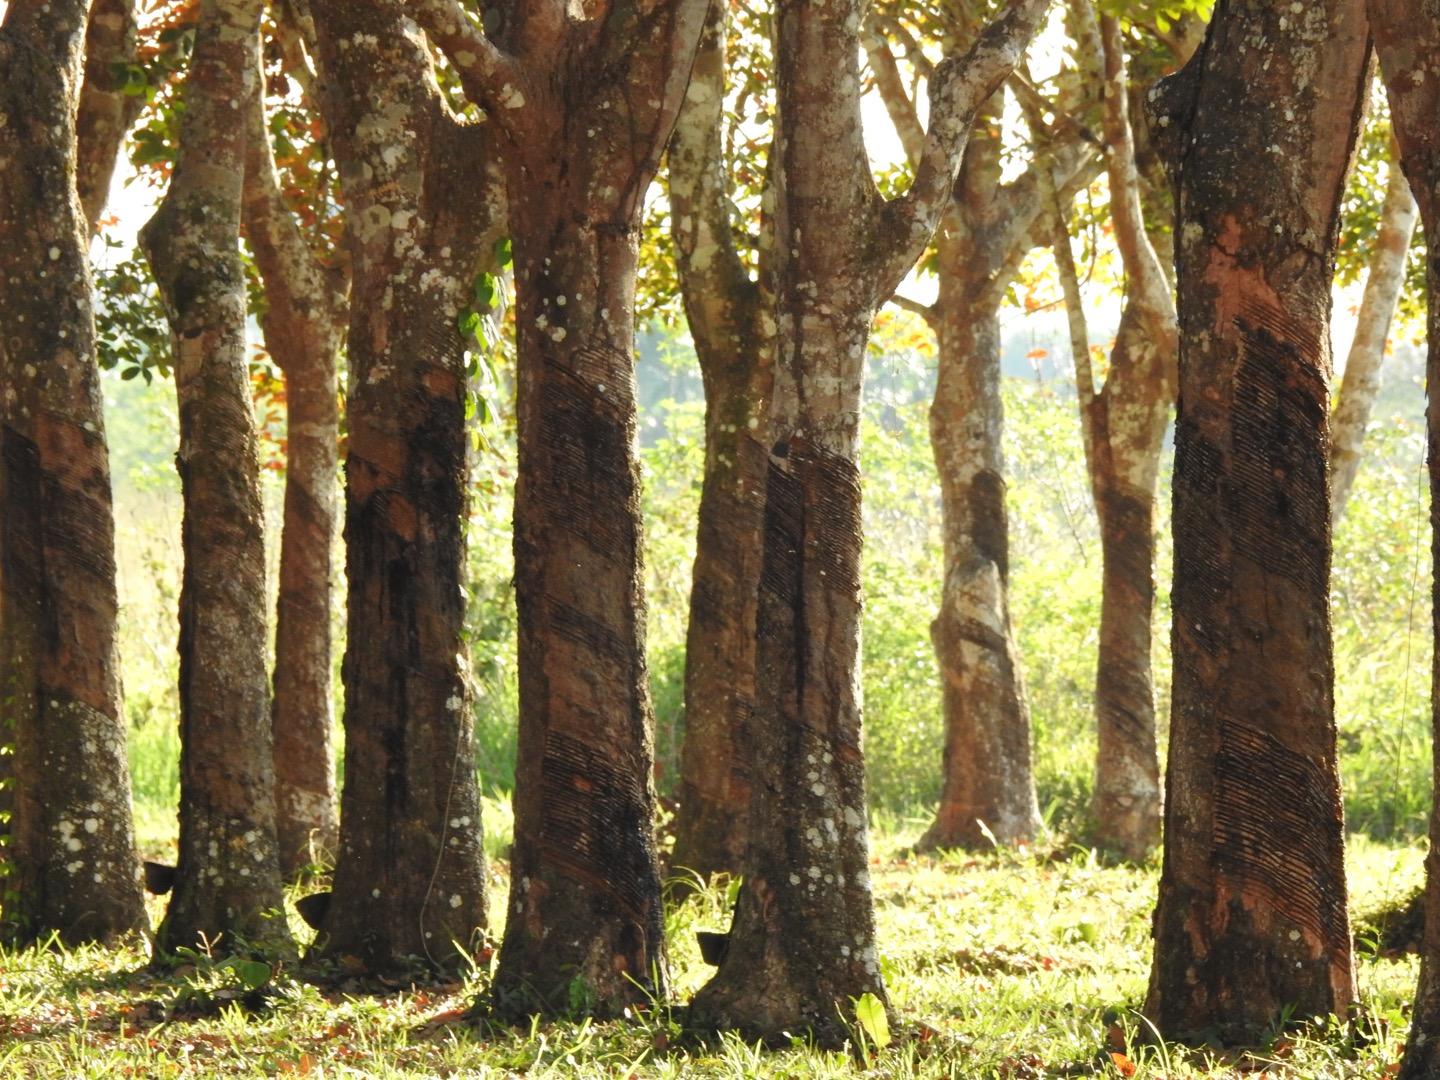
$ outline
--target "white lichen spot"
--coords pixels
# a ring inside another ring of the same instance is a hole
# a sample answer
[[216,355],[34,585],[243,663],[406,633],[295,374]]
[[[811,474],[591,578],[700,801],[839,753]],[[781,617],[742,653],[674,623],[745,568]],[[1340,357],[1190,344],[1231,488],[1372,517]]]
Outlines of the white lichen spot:
[[452,894],[449,901],[450,907],[453,909],[458,909],[462,903],[462,897],[458,894]]
[[501,89],[497,98],[502,107],[508,109],[515,109],[522,108],[526,102],[522,92],[507,82]]
[[83,823],[83,827],[86,833],[95,834],[99,828],[99,822],[97,818],[92,817],[86,819]]
[[48,256],[51,261],[58,261],[61,257],[62,253],[60,248],[57,246],[53,246],[49,249]]
[[789,876],[789,883],[793,886],[797,886],[802,882],[798,875],[791,873]]

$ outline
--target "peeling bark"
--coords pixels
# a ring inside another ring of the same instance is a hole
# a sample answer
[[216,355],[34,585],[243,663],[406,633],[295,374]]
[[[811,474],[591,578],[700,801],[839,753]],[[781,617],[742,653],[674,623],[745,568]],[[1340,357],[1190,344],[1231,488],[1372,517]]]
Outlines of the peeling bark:
[[348,348],[350,371],[345,531],[349,588],[347,647],[343,665],[346,745],[339,848],[333,894],[316,950],[325,957],[356,957],[375,973],[402,973],[421,966],[453,970],[487,920],[479,793],[473,763],[473,723],[462,630],[465,502],[464,355],[456,321],[505,224],[485,125],[461,123],[444,106],[423,39],[401,0],[313,0],[326,116],[345,198],[353,280]]
[[1355,996],[1343,860],[1343,814],[1337,773],[1328,590],[1331,544],[1327,474],[1330,293],[1341,195],[1369,74],[1367,30],[1361,0],[1326,0],[1297,13],[1265,3],[1231,0],[1218,4],[1204,47],[1180,73],[1161,84],[1151,100],[1164,127],[1175,189],[1181,347],[1175,478],[1174,684],[1165,814],[1164,864],[1154,928],[1156,946],[1146,1013],[1164,1037],[1255,1041],[1286,1009],[1294,1019],[1345,1013]]
[[96,353],[87,244],[89,225],[75,188],[77,111],[87,6],[82,0],[11,0],[0,30],[0,236],[0,469],[0,723],[14,751],[12,815],[4,855],[11,868],[5,918],[27,942],[57,931],[64,942],[105,941],[147,926],[133,833],[128,768],[115,658],[116,610],[113,509]]
[[1380,379],[1391,322],[1404,285],[1407,255],[1418,212],[1396,150],[1392,150],[1384,202],[1381,209],[1380,228],[1371,256],[1355,332],[1343,374],[1338,402],[1332,415],[1331,476],[1332,528],[1341,518],[1360,464],[1362,447],[1372,408],[1380,390]]
[[[1435,122],[1440,112],[1440,3],[1435,0],[1368,0],[1370,24],[1390,102],[1392,124],[1399,147],[1399,158],[1417,204],[1428,244],[1440,234],[1440,131]],[[1424,937],[1412,1025],[1401,1065],[1400,1080],[1428,1080],[1440,1074],[1440,800],[1432,802],[1424,907]],[[1435,400],[1440,383],[1440,261],[1433,247],[1427,254],[1427,399],[1428,466],[1431,497],[1432,557],[1440,567],[1440,404]],[[1438,658],[1432,670],[1432,729],[1440,737],[1440,662]],[[1440,576],[1433,583],[1432,633],[1440,641]],[[1440,794],[1440,740],[1437,736],[1434,751],[1433,787]]]
[[758,286],[749,279],[735,246],[723,138],[725,74],[724,6],[713,4],[668,156],[671,212],[682,295],[704,382],[706,406],[706,449],[686,647],[685,724],[673,867],[690,869],[705,879],[719,870],[739,874],[744,858],[750,779],[746,726],[755,702],[755,624],[761,556],[771,369],[762,352]]
[[338,834],[332,737],[330,613],[333,539],[336,519],[339,415],[336,363],[347,319],[348,276],[343,266],[327,267],[313,254],[283,200],[265,121],[263,88],[250,107],[243,214],[246,235],[265,287],[266,307],[262,325],[266,347],[285,375],[287,454],[271,714],[275,777],[277,837],[281,872],[292,879],[311,864],[333,864]]
[[520,717],[509,915],[493,991],[494,1007],[504,1016],[584,1010],[606,1016],[664,992],[663,914],[653,828],[653,728],[644,655],[644,607],[634,381],[634,296],[641,204],[680,110],[708,4],[703,0],[657,0],[648,4],[563,5],[554,0],[512,7],[502,49],[451,0],[423,0],[416,15],[459,70],[466,90],[503,133],[516,267],[519,463],[514,517],[519,646]]
[[238,249],[246,137],[243,113],[257,89],[260,0],[203,0],[187,85],[180,151],[168,192],[139,237],[165,302],[172,332],[181,439],[177,459],[184,502],[180,612],[181,805],[178,875],[156,946],[166,953],[204,941],[288,950],[293,946],[283,918],[272,917],[283,905],[275,836],[274,777],[268,720],[263,513],[259,494],[257,441],[247,364],[245,280]]
[[888,204],[877,195],[868,167],[859,115],[858,29],[863,5],[857,0],[820,6],[789,0],[776,5],[776,46],[779,111],[773,169],[775,212],[766,287],[773,300],[774,385],[758,613],[757,707],[747,735],[754,754],[745,878],[726,955],[716,975],[691,1003],[691,1023],[700,1028],[736,1028],[748,1036],[772,1040],[807,1031],[824,1045],[845,1040],[851,1000],[867,993],[886,998],[877,958],[869,877],[858,668],[860,609],[860,487],[856,457],[863,362],[870,321],[926,246],[946,204],[975,112],[1010,72],[1048,5],[1042,2],[1015,2],[965,56],[948,56],[930,78],[931,120],[911,191]]

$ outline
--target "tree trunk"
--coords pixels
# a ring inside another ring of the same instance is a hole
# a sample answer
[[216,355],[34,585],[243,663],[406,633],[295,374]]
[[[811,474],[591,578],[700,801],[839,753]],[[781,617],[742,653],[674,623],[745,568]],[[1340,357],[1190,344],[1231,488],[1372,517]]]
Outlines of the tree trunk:
[[74,184],[77,153],[75,123],[87,5],[79,0],[12,0],[0,30],[0,160],[0,301],[0,593],[0,722],[14,747],[13,798],[5,856],[10,868],[4,916],[26,941],[57,931],[64,942],[103,941],[148,925],[138,878],[123,724],[115,659],[116,609],[113,508],[96,356],[87,243],[89,230]]
[[259,0],[204,0],[186,89],[180,154],[167,195],[140,235],[171,321],[181,438],[177,460],[184,500],[180,634],[181,780],[180,841],[176,883],[156,945],[166,952],[224,938],[227,948],[262,945],[288,951],[292,944],[284,920],[271,917],[283,905],[275,836],[274,778],[268,717],[263,516],[258,484],[258,450],[247,364],[245,280],[238,250],[246,137],[233,105],[247,103],[257,91]]
[[1340,199],[1369,69],[1367,32],[1361,0],[1326,0],[1298,19],[1271,4],[1233,0],[1218,6],[1204,47],[1181,73],[1163,83],[1151,101],[1165,118],[1174,173],[1181,352],[1175,476],[1174,684],[1165,814],[1164,866],[1154,928],[1156,946],[1146,1013],[1165,1038],[1214,1036],[1244,1043],[1258,1038],[1279,1017],[1343,1016],[1355,995],[1346,901],[1343,830],[1333,714],[1333,659],[1329,619],[1330,521],[1327,475],[1328,319]]
[[[1440,234],[1440,158],[1436,154],[1435,118],[1440,109],[1440,0],[1368,0],[1370,25],[1389,97],[1393,129],[1398,142],[1399,158],[1418,206],[1428,245]],[[1424,936],[1412,1024],[1400,1071],[1400,1080],[1428,1080],[1440,1074],[1440,651],[1432,668],[1433,789],[1437,796],[1432,802],[1424,907]],[[1440,264],[1432,245],[1427,262],[1427,419],[1429,480],[1431,497],[1432,560],[1440,568],[1440,401]],[[1432,583],[1432,635],[1440,642],[1440,575]]]
[[487,921],[484,861],[463,628],[462,578],[465,546],[465,359],[455,317],[470,303],[473,276],[486,267],[505,213],[488,162],[484,125],[461,124],[450,114],[437,88],[428,51],[414,36],[404,2],[383,0],[364,5],[328,0],[315,6],[328,121],[346,200],[353,281],[348,353],[350,374],[345,532],[349,589],[347,646],[343,666],[346,742],[340,837],[331,902],[317,949],[326,957],[357,957],[374,973],[404,973],[419,965],[452,970]]
[[1373,249],[1354,336],[1343,374],[1338,403],[1332,416],[1331,475],[1332,526],[1338,523],[1346,506],[1361,459],[1361,449],[1372,409],[1380,389],[1380,379],[1391,321],[1404,285],[1408,250],[1418,210],[1396,153],[1392,152],[1379,232]]
[[737,253],[729,207],[730,179],[723,148],[725,91],[724,6],[713,5],[669,152],[669,189],[678,266],[688,325],[700,362],[706,398],[706,450],[686,646],[685,724],[673,867],[687,869],[706,879],[716,871],[739,873],[743,863],[750,781],[746,726],[755,701],[755,621],[761,558],[771,366],[761,355],[758,294]]
[[1102,550],[1102,592],[1096,684],[1097,756],[1095,800],[1096,842],[1128,859],[1143,860],[1160,841],[1162,803],[1151,658],[1156,544],[1154,530],[1156,480],[1173,393],[1174,338],[1159,340],[1143,323],[1133,304],[1127,304],[1111,356],[1110,372],[1104,388],[1106,455],[1092,472]]
[[870,175],[859,114],[859,0],[821,6],[787,0],[776,11],[778,123],[775,137],[773,265],[766,284],[774,301],[775,383],[758,612],[757,709],[746,740],[754,748],[746,874],[726,955],[715,977],[693,1000],[690,1019],[697,1028],[736,1028],[748,1036],[777,1041],[806,1031],[827,1046],[844,1042],[855,1000],[866,994],[886,1000],[877,957],[870,886],[859,680],[861,499],[856,457],[862,372],[870,321],[926,246],[949,196],[974,113],[1012,68],[1046,5],[1015,3],[965,57],[948,57],[931,78],[931,129],[910,192],[889,204],[879,198]]
[[940,354],[939,376],[930,412],[931,443],[940,480],[945,563],[940,612],[931,625],[931,637],[941,671],[946,734],[942,793],[936,819],[919,844],[923,850],[1029,842],[1042,829],[1031,766],[1029,712],[1008,607],[1008,532],[1002,443],[1003,409],[1000,394],[1000,326],[993,292],[965,279],[962,240],[942,255],[941,293],[935,315]]
[[330,615],[333,538],[336,518],[339,417],[336,357],[343,341],[348,283],[344,270],[327,268],[314,255],[284,203],[269,139],[262,88],[251,108],[244,203],[244,227],[267,293],[262,327],[267,347],[285,375],[287,428],[286,480],[281,544],[271,722],[276,783],[276,821],[281,871],[290,879],[316,863],[333,864],[338,833],[332,736]]
[[[1165,433],[1176,394],[1178,334],[1172,288],[1147,232],[1134,131],[1131,123],[1125,46],[1118,19],[1108,14],[1096,21],[1087,0],[1080,29],[1105,62],[1104,128],[1114,230],[1127,280],[1123,311],[1102,391],[1096,393],[1083,331],[1076,358],[1086,384],[1080,391],[1102,550],[1102,599],[1096,684],[1097,758],[1094,810],[1097,842],[1127,859],[1143,860],[1160,841],[1162,805],[1151,660],[1155,557],[1154,518],[1156,490]],[[1068,235],[1061,234],[1067,301],[1081,322],[1078,279],[1070,256]]]
[[634,301],[641,205],[680,108],[707,6],[706,0],[661,0],[645,5],[566,6],[549,1],[512,7],[504,50],[451,0],[423,0],[417,17],[458,68],[468,95],[482,105],[504,135],[516,265],[519,463],[515,511],[520,717],[509,913],[493,991],[494,1007],[503,1015],[584,1011],[607,1017],[665,992],[663,917],[653,826],[653,725],[647,684],[638,461],[635,454]]

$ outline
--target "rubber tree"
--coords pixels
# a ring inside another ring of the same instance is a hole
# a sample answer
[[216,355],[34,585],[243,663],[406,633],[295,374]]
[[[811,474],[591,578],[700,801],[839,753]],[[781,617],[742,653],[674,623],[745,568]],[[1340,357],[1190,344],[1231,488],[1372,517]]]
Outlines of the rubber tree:
[[686,645],[685,724],[673,865],[707,877],[718,871],[737,873],[743,865],[750,786],[746,726],[755,702],[755,622],[761,559],[771,367],[763,346],[760,285],[752,279],[738,245],[730,203],[734,181],[726,152],[726,8],[712,4],[685,100],[668,153],[668,185],[675,256],[688,328],[699,360],[706,400],[705,457]]
[[1159,843],[1162,805],[1151,656],[1154,605],[1155,503],[1164,439],[1175,398],[1178,341],[1175,306],[1165,269],[1149,238],[1130,116],[1125,44],[1118,19],[1108,14],[1097,19],[1088,0],[1073,5],[1082,46],[1103,59],[1104,81],[1102,116],[1111,221],[1126,280],[1121,316],[1103,384],[1097,387],[1068,231],[1068,211],[1057,215],[1054,245],[1067,306],[1085,453],[1100,529],[1102,560],[1102,588],[1095,699],[1098,745],[1094,802],[1095,840],[1126,859],[1141,860]]
[[1328,475],[1329,317],[1341,196],[1369,75],[1368,29],[1361,0],[1326,0],[1299,11],[1253,0],[1221,0],[1202,47],[1180,73],[1161,83],[1151,100],[1175,190],[1180,380],[1174,483],[1173,691],[1165,808],[1164,863],[1154,926],[1155,950],[1145,1014],[1165,1038],[1217,1036],[1225,1041],[1252,1042],[1283,1014],[1296,1019],[1345,1013],[1355,994],[1344,872],[1343,814],[1336,765],[1332,646],[1328,601],[1331,544]]
[[1418,211],[1396,149],[1392,147],[1378,234],[1371,253],[1354,336],[1345,365],[1338,398],[1331,419],[1332,438],[1330,455],[1331,473],[1332,527],[1340,521],[1360,464],[1364,438],[1372,410],[1380,389],[1380,380],[1391,323],[1405,283],[1407,257]]
[[12,812],[4,856],[10,867],[5,914],[26,941],[56,931],[66,943],[107,939],[148,925],[138,875],[116,657],[116,599],[113,508],[96,352],[88,242],[92,221],[77,192],[77,127],[88,4],[79,0],[11,0],[0,28],[0,281],[0,572],[0,721],[14,746]]
[[250,107],[243,209],[245,235],[264,287],[265,307],[261,322],[265,345],[285,376],[286,463],[271,707],[276,803],[276,827],[282,873],[292,878],[312,864],[333,862],[337,843],[333,741],[331,619],[332,549],[338,506],[339,415],[337,361],[348,319],[348,264],[331,253],[327,261],[306,238],[285,201],[266,123],[263,82]]
[[[1440,234],[1440,131],[1435,122],[1440,113],[1440,4],[1433,0],[1368,0],[1370,25],[1389,99],[1393,131],[1398,142],[1400,161],[1416,201],[1427,242]],[[1440,801],[1432,803],[1424,908],[1424,936],[1412,1024],[1400,1070],[1401,1080],[1426,1080],[1440,1074]],[[1427,398],[1428,467],[1431,498],[1432,556],[1440,559],[1440,451],[1440,409],[1435,401],[1440,382],[1440,267],[1432,249],[1427,254]],[[1440,734],[1440,695],[1432,694],[1432,727]],[[1435,791],[1440,792],[1440,743],[1436,743],[1433,778]],[[1434,605],[1431,630],[1440,641],[1440,603]],[[1433,686],[1440,688],[1440,665],[1432,669]],[[1432,587],[1435,600],[1440,601],[1440,579]]]
[[866,5],[859,0],[817,6],[803,0],[780,0],[774,13],[778,113],[772,174],[773,228],[766,285],[770,306],[762,317],[773,354],[774,382],[757,626],[757,705],[748,733],[753,769],[745,875],[726,957],[691,1005],[691,1022],[701,1028],[731,1028],[772,1041],[805,1031],[827,1045],[844,1041],[853,998],[886,996],[877,958],[870,882],[858,670],[860,598],[861,507],[857,452],[861,380],[870,322],[926,247],[947,202],[974,115],[1013,68],[1048,7],[1046,0],[1014,2],[964,55],[949,55],[930,78],[930,122],[915,179],[905,194],[889,202],[878,194],[869,168],[860,116],[859,32]]
[[246,331],[247,295],[239,247],[246,148],[245,108],[258,92],[260,0],[202,0],[184,98],[179,153],[166,195],[139,235],[170,321],[181,440],[176,459],[183,499],[180,616],[180,837],[176,881],[156,945],[162,953],[224,939],[226,947],[261,946],[287,952],[293,946],[283,917],[273,917],[283,905],[275,829],[274,778],[269,719],[264,539],[256,428],[250,391]]
[[475,276],[490,267],[505,224],[504,199],[496,176],[489,125],[462,120],[450,110],[437,83],[429,49],[403,0],[311,0],[325,118],[344,196],[352,280],[348,356],[345,540],[348,584],[347,643],[343,664],[345,750],[340,833],[332,896],[317,948],[322,956],[358,958],[372,973],[400,974],[421,966],[451,970],[487,923],[486,884],[463,621],[466,484],[465,354],[456,319],[471,305]]
[[[999,118],[1004,104],[998,95],[982,106],[935,236],[938,294],[933,304],[900,303],[921,315],[935,334],[939,353],[938,378],[929,416],[930,438],[940,482],[944,555],[940,610],[929,629],[941,675],[945,736],[941,794],[936,817],[917,846],[929,850],[1029,842],[1042,828],[1032,769],[1029,708],[1009,611],[1009,540],[1000,385],[1000,308],[1025,256],[1042,238],[1042,225],[1051,208],[1045,192],[1058,188],[1071,192],[1093,175],[1092,135],[1076,122],[1067,123],[1019,176],[1002,182]],[[887,14],[872,17],[863,40],[872,72],[912,168],[923,159],[924,133],[893,49],[897,42],[910,63],[933,76],[927,59],[898,17]]]
[[708,5],[707,0],[600,0],[582,5],[546,0],[502,7],[502,32],[492,39],[454,0],[422,0],[416,15],[455,66],[469,98],[485,110],[503,145],[516,281],[518,456],[515,537],[520,712],[510,906],[492,997],[501,1015],[564,1011],[581,1004],[598,1015],[612,1015],[663,990],[663,918],[653,826],[653,722],[647,684],[634,377],[634,301],[641,206],[681,107]]

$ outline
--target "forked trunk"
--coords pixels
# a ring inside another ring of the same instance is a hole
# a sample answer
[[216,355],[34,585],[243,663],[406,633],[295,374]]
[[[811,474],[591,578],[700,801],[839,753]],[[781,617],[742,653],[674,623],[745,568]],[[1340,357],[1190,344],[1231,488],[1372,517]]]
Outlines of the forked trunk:
[[454,119],[439,92],[429,54],[408,23],[409,6],[397,0],[360,4],[328,0],[314,5],[329,127],[347,204],[347,232],[353,270],[350,332],[345,534],[349,585],[344,680],[345,770],[333,895],[317,946],[323,956],[358,958],[372,973],[401,974],[420,967],[453,971],[487,923],[485,871],[463,627],[462,575],[465,562],[465,358],[455,316],[471,302],[473,276],[486,267],[504,211],[487,163],[486,129]]
[[532,189],[513,204],[520,367],[518,385],[519,469],[515,510],[515,548],[522,720],[517,761],[511,902],[494,992],[496,1007],[504,1014],[580,1009],[608,1016],[663,990],[664,939],[658,863],[654,845],[653,739],[646,667],[632,322],[637,244],[633,231],[595,227],[571,215],[563,196],[563,170],[542,179],[532,169]]
[[4,917],[26,941],[57,931],[65,943],[110,939],[147,924],[139,882],[115,655],[116,610],[113,509],[95,344],[87,243],[90,227],[75,191],[76,143],[75,118],[88,4],[74,0],[14,0],[0,30],[0,237],[0,327],[0,628],[0,741],[14,746],[13,769],[4,794],[13,798],[4,856],[10,868]]
[[1344,1014],[1356,995],[1346,904],[1343,829],[1333,712],[1333,660],[1328,604],[1330,521],[1327,475],[1328,322],[1339,205],[1368,71],[1367,29],[1361,0],[1326,0],[1298,18],[1273,4],[1236,1],[1218,6],[1203,50],[1151,98],[1167,121],[1175,186],[1181,353],[1174,495],[1175,568],[1173,641],[1174,677],[1162,878],[1154,929],[1156,949],[1146,1013],[1165,1038],[1217,1036],[1226,1041],[1255,1041],[1282,1015],[1298,1019]]

